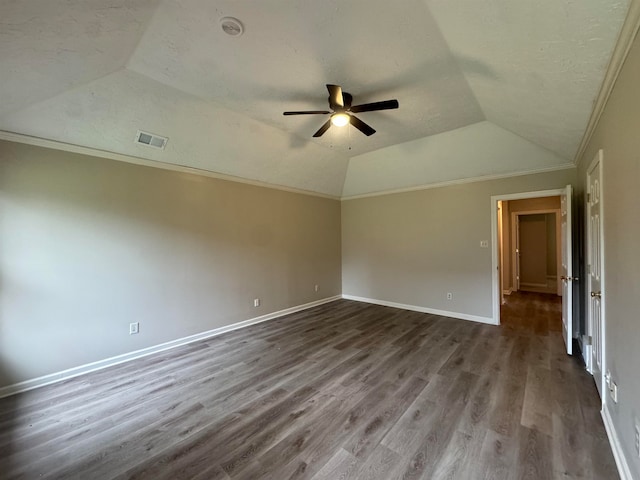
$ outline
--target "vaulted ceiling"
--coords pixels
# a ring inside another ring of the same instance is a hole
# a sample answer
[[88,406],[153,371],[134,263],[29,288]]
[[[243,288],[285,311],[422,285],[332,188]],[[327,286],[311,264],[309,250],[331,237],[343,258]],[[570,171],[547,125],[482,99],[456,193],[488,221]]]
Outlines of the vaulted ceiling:
[[[266,0],[259,2],[231,0],[1,0],[0,5],[0,129],[7,131],[336,196],[347,196],[480,176],[533,171],[570,165],[581,140],[627,10],[630,0],[404,0],[397,2],[378,0]],[[282,111],[326,109],[326,83],[337,83],[354,96],[354,104],[397,98],[400,109],[357,114],[378,132],[368,138],[352,127],[332,127],[322,138],[311,137],[327,118],[319,116],[283,116]],[[165,150],[152,149],[133,142],[138,129],[169,137]],[[229,36],[221,30],[220,19],[228,15],[241,19],[245,30],[241,36]]]

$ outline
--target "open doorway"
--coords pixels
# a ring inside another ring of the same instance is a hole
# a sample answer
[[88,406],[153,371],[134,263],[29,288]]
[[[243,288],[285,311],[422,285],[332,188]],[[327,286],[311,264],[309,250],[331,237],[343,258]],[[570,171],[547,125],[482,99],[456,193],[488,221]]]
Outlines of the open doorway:
[[[571,355],[574,331],[572,318],[573,298],[573,282],[578,279],[572,276],[571,209],[572,186],[568,186],[564,189],[495,196],[492,197],[492,237],[494,248],[492,253],[493,277],[493,309],[494,319],[497,324],[501,324],[501,306],[508,301],[509,296],[518,291],[518,301],[522,301],[525,295],[547,295],[551,303],[558,303],[558,295],[561,295],[561,324],[557,327],[562,329],[567,352]],[[534,257],[524,257],[530,253]]]
[[521,291],[562,295],[562,289],[558,273],[561,268],[560,241],[561,231],[560,196],[551,196],[526,199],[500,201],[503,220],[502,243],[509,246],[508,255],[502,255],[500,268],[503,273],[504,294]]

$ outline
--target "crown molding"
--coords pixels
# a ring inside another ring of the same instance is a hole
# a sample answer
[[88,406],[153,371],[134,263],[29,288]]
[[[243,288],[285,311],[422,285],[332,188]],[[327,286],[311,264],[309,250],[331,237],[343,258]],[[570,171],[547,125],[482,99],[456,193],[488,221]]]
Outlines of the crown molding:
[[299,194],[335,200],[340,200],[340,197],[322,193],[254,180],[176,164],[142,158],[84,146],[73,144],[12,132],[0,130],[0,140],[3,140],[30,145],[113,160],[133,164],[212,178],[227,181]]
[[599,92],[596,98],[590,118],[578,149],[574,158],[574,164],[578,166],[580,162],[595,130],[610,96],[639,29],[640,29],[640,0],[632,0],[625,20],[622,27],[615,46]]

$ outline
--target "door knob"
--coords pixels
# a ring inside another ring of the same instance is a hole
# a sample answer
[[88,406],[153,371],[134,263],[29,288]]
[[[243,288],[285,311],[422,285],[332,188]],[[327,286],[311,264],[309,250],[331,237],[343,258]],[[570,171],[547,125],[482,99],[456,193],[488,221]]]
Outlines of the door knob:
[[591,297],[594,298],[601,298],[601,292],[593,292],[593,290],[590,294]]

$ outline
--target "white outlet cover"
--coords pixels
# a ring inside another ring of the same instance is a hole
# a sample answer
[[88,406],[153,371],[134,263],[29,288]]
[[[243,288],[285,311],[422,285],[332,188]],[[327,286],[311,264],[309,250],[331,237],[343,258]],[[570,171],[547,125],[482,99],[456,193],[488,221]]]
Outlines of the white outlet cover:
[[614,403],[618,403],[618,398],[617,385],[615,382],[611,381],[610,394],[611,398],[613,399]]
[[488,248],[488,240],[481,240],[480,243],[480,247],[483,248]]

